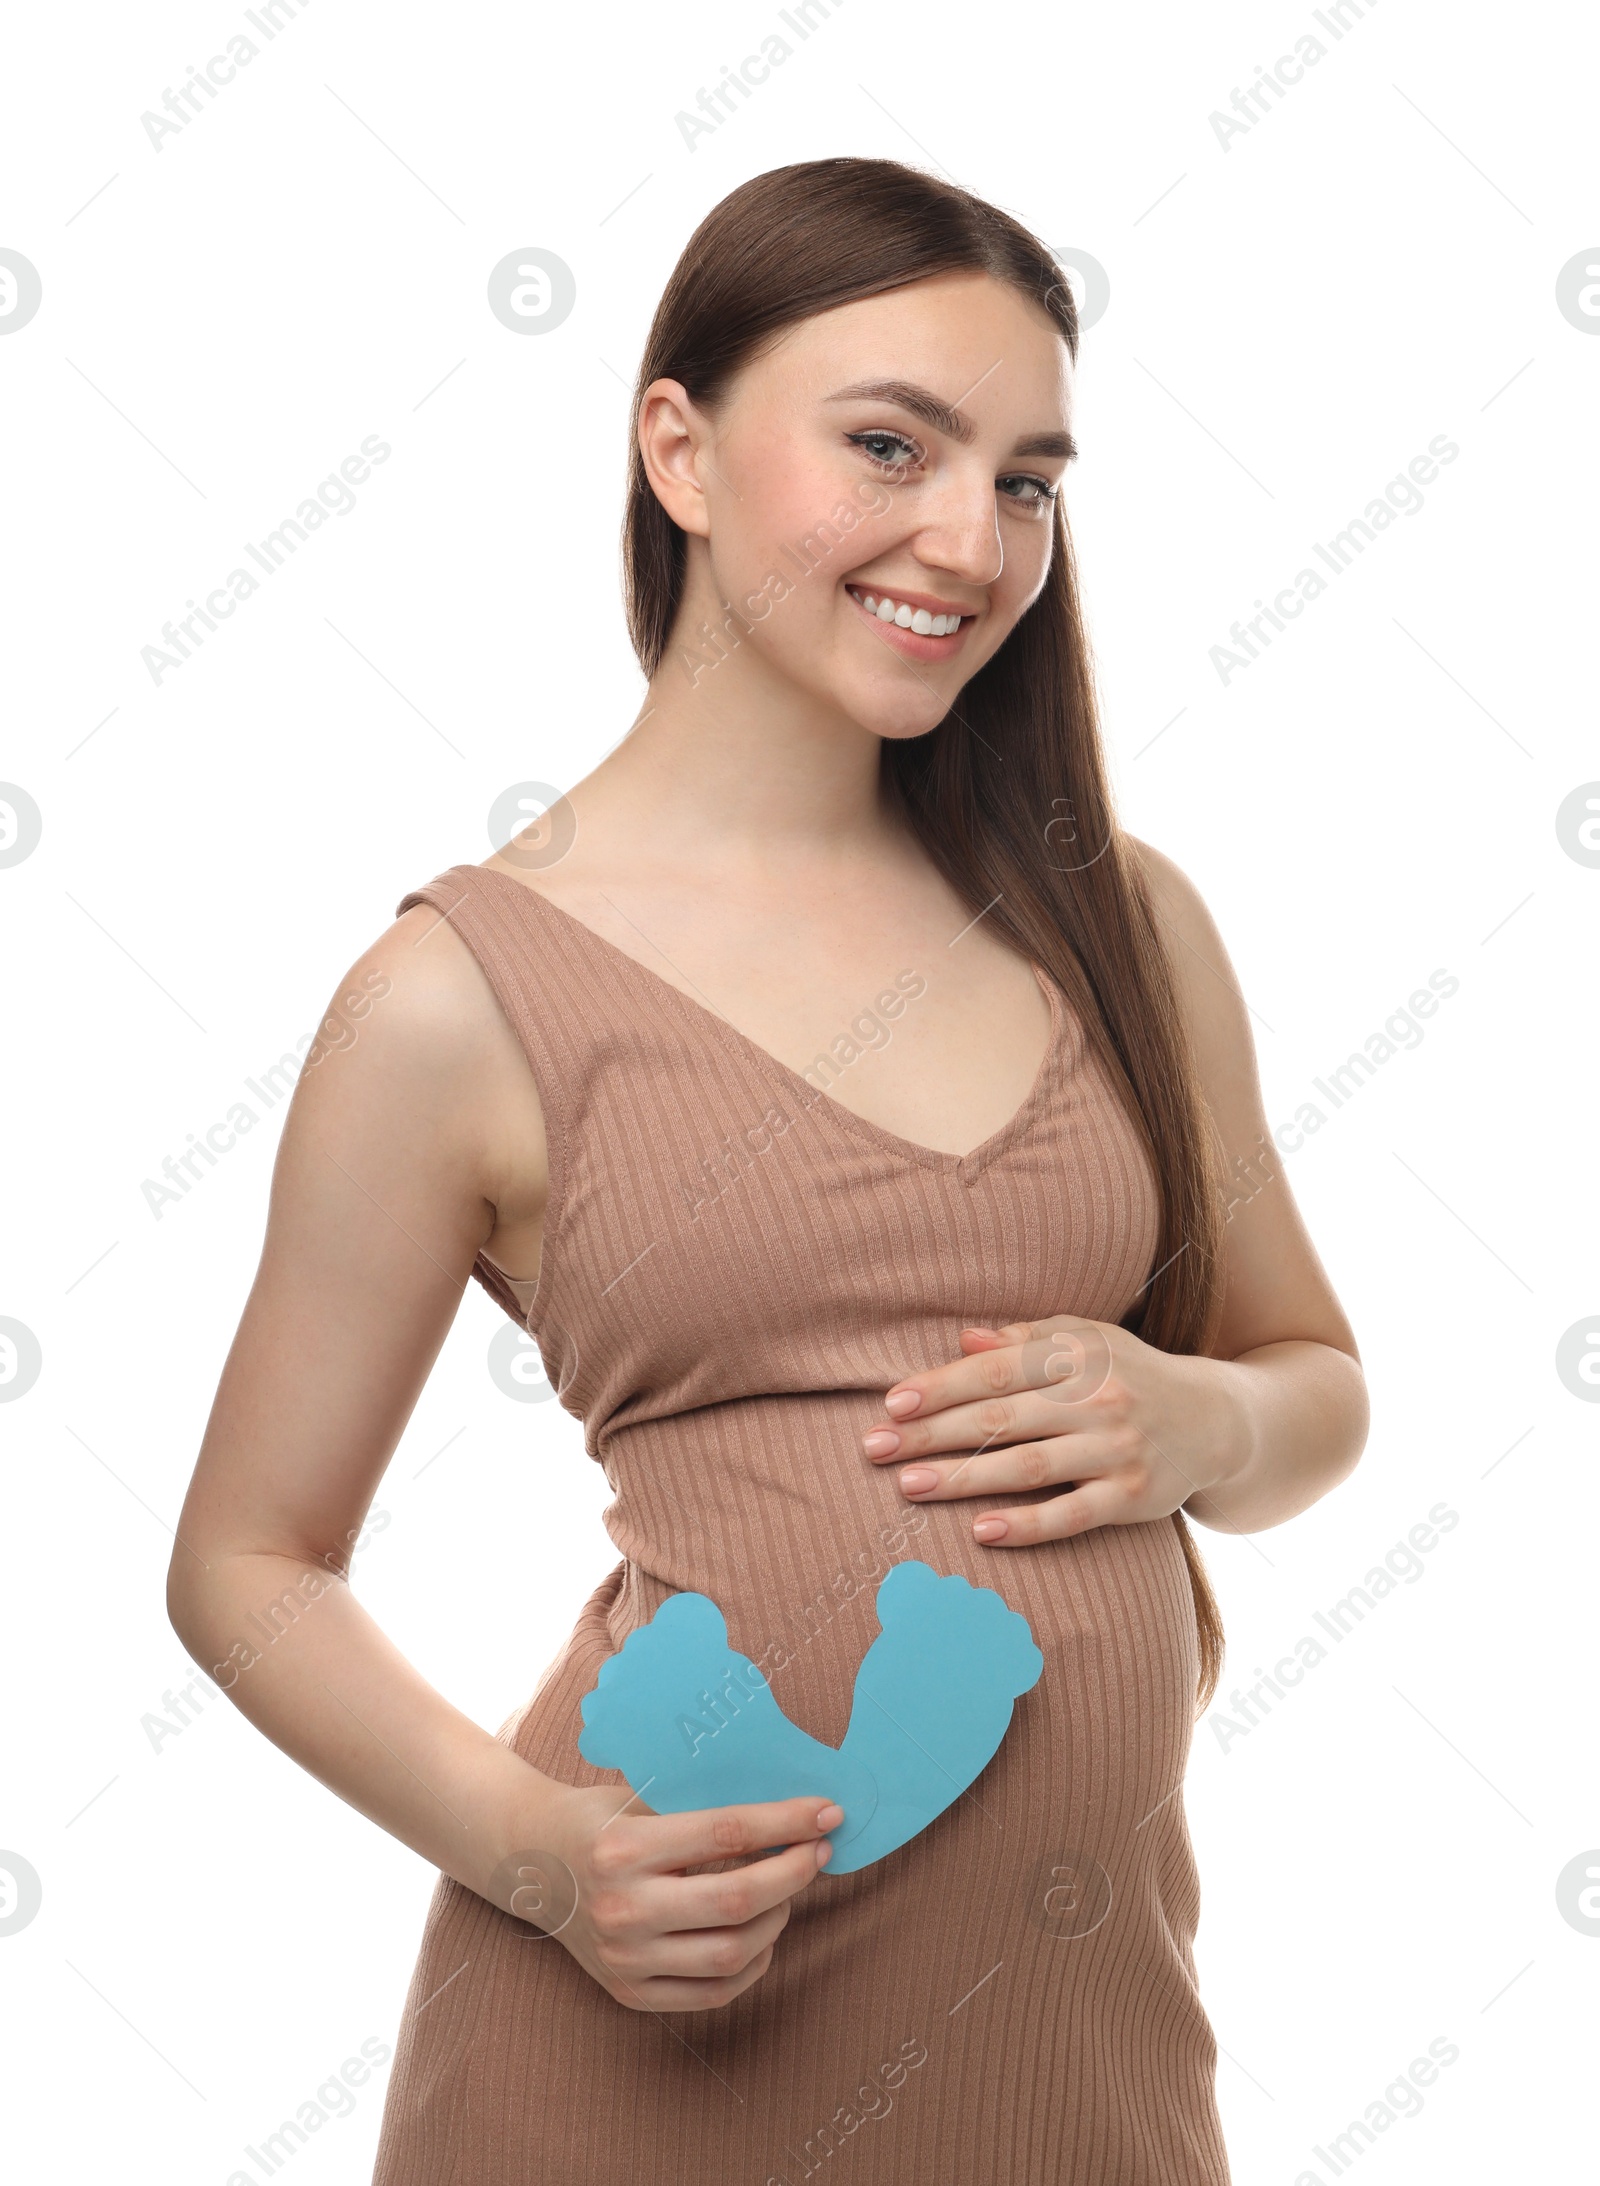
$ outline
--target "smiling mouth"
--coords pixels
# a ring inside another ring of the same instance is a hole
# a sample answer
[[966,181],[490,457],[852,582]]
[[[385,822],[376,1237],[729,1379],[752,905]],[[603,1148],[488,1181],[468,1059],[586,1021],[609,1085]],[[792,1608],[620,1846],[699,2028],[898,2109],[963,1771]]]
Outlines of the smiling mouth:
[[870,621],[882,638],[913,658],[943,659],[958,649],[974,618],[955,608],[940,611],[898,599],[893,594],[847,583],[845,588],[864,617]]

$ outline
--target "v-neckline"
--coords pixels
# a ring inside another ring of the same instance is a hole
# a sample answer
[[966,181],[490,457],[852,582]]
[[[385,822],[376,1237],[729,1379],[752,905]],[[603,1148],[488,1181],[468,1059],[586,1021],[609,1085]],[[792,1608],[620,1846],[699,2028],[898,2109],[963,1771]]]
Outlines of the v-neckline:
[[955,1154],[913,1141],[856,1113],[808,1080],[721,1015],[655,972],[646,964],[535,889],[490,865],[465,865],[451,870],[483,876],[503,884],[613,959],[626,966],[695,1022],[703,1023],[798,1094],[806,1109],[819,1109],[851,1131],[883,1149],[925,1167],[937,1169],[964,1181],[983,1169],[1028,1129],[1054,1083],[1067,1029],[1067,1006],[1058,982],[1035,960],[1028,960],[1050,1008],[1050,1030],[1044,1055],[1023,1102],[1007,1121],[967,1153]]

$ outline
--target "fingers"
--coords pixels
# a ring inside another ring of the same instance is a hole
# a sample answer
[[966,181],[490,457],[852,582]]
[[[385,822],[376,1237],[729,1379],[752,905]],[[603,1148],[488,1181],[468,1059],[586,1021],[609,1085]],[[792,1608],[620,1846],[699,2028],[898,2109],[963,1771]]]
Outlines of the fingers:
[[1003,1345],[1022,1344],[1047,1324],[1016,1323],[997,1328],[981,1325],[973,1325],[961,1330],[960,1339],[964,1352],[971,1352]]
[[1068,1438],[1096,1443],[1096,1455],[1116,1456],[1115,1442],[1128,1442],[1132,1425],[1130,1393],[1123,1378],[1111,1375],[1094,1388],[1080,1391],[1076,1383],[1036,1388],[950,1408],[901,1423],[881,1424],[863,1434],[861,1448],[875,1465],[903,1464],[952,1452],[980,1456],[992,1448],[1013,1449],[1023,1441],[1049,1443]]
[[617,1972],[607,1975],[603,1984],[613,1999],[628,2009],[657,2012],[694,2012],[722,2008],[761,1978],[771,1964],[775,1944],[769,1943],[739,1974],[711,1979],[664,1976],[642,1976],[632,1979]]
[[787,1896],[781,1905],[768,1907],[745,1921],[709,1928],[659,1928],[653,1924],[620,1926],[611,1932],[595,1923],[605,1962],[632,1981],[654,1981],[664,1975],[679,1981],[727,1981],[746,1967],[783,1934],[792,1908]]
[[[753,1859],[772,1846],[813,1845],[843,1819],[842,1808],[818,1796],[808,1795],[788,1800],[745,1803],[665,1815],[620,1815],[597,1841],[592,1859],[599,1874],[610,1860],[638,1871],[665,1873],[695,1865],[729,1859]],[[606,1837],[613,1837],[612,1851],[606,1852]]]
[[[636,2008],[697,2011],[726,2003],[766,1970],[796,1893],[818,1874],[832,1850],[823,1833],[844,1819],[837,1804],[808,1797],[789,1801],[761,1802],[670,1816],[620,1817],[597,1842],[590,1859],[596,1875],[588,1907],[588,1925],[597,1972],[615,1998]],[[710,1875],[686,1875],[679,1870],[706,1860],[741,1861]],[[782,1848],[761,1856],[776,1840]]]
[[1111,1365],[1110,1339],[1103,1325],[1065,1312],[1046,1322],[1013,1324],[997,1332],[973,1327],[962,1332],[963,1357],[948,1364],[903,1378],[885,1394],[885,1409],[896,1426],[959,1405],[1069,1381],[1081,1389],[1099,1384]]
[[846,1818],[839,1804],[817,1794],[668,1814],[655,1813],[630,1792],[619,1804],[616,1786],[573,1787],[559,1811],[558,1849],[564,1841],[578,1892],[572,1913],[552,1936],[614,2000],[631,2010],[704,2011],[729,2002],[766,1972],[797,1893],[820,1872],[833,1851],[827,1835]]
[[1021,1385],[1019,1369],[1021,1347],[1016,1344],[980,1347],[957,1361],[903,1378],[885,1394],[884,1407],[895,1424],[933,1412],[951,1404],[1005,1393]]
[[[743,1971],[753,1958],[773,1944],[791,1915],[794,1889],[747,1917],[677,1925],[677,1901],[704,1883],[735,1882],[732,1877],[655,1879],[632,1892],[629,1909],[612,1912],[603,1897],[591,1907],[591,1924],[607,1963],[630,1978],[669,1976],[692,1979],[723,1979]],[[796,1889],[817,1871],[814,1848],[798,1848],[801,1865],[794,1870]],[[736,1888],[726,1901],[735,1913],[742,1912],[745,1895]],[[778,1865],[777,1859],[757,1863],[764,1868]],[[788,1852],[782,1856],[786,1864],[797,1856]]]
[[1124,1493],[1108,1480],[1089,1481],[1069,1493],[1034,1504],[1014,1506],[975,1518],[974,1535],[983,1545],[1004,1548],[1027,1547],[1049,1540],[1070,1538],[1102,1525],[1128,1523],[1131,1519]]
[[910,1502],[922,1503],[1025,1490],[1077,1480],[1092,1473],[1096,1462],[1087,1450],[1084,1436],[1050,1438],[948,1459],[921,1461],[903,1465],[897,1476],[899,1487]]
[[819,1873],[833,1850],[826,1840],[810,1839],[749,1863],[709,1875],[649,1874],[635,1882],[631,1896],[642,1925],[662,1933],[741,1929],[777,1908],[786,1919],[789,1900]]
[[[1013,1396],[997,1396],[935,1412],[928,1417],[876,1426],[862,1437],[863,1451],[877,1464],[905,1462],[950,1451],[976,1453],[998,1444],[1013,1444],[1020,1438],[1056,1437],[1065,1432],[1069,1416],[1065,1400],[1049,1391],[1026,1391]],[[1091,1412],[1082,1414],[1086,1422],[1096,1416]]]

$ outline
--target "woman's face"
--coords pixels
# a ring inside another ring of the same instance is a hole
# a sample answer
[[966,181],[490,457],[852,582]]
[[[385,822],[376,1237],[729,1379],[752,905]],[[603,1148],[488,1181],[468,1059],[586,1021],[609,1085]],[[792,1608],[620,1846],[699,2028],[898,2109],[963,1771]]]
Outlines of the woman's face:
[[940,275],[804,319],[740,372],[713,415],[697,408],[676,381],[653,382],[641,414],[641,441],[653,487],[689,538],[687,588],[662,671],[694,687],[750,693],[778,678],[882,737],[916,737],[942,720],[962,686],[996,651],[1042,588],[1052,552],[1054,499],[1073,448],[1069,429],[1070,355],[1045,312],[987,273]]

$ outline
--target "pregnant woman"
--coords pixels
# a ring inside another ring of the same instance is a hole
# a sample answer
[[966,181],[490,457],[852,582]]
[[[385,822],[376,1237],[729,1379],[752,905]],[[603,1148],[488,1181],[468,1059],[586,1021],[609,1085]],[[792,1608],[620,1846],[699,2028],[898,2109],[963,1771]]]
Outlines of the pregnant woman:
[[[821,2169],[862,2186],[1224,2186],[1211,2031],[1194,1983],[1198,1887],[1180,1792],[1194,1722],[1220,1672],[1221,1625],[1187,1521],[1244,1533],[1301,1513],[1353,1468],[1367,1429],[1358,1350],[1271,1154],[1245,1008],[1211,917],[1180,870],[1119,826],[1110,800],[1065,515],[1078,319],[1062,269],[1015,220],[955,187],[884,160],[824,159],[756,177],[715,207],[688,245],[657,310],[637,380],[624,550],[628,628],[649,684],[636,722],[603,762],[497,853],[415,886],[340,989],[363,998],[360,1038],[301,1078],[281,1142],[263,1259],[214,1403],[172,1566],[171,1618],[201,1664],[223,1664],[244,1612],[288,1599],[279,1640],[223,1682],[281,1748],[441,1871],[397,2041],[376,2186],[797,2185]],[[524,1706],[493,1736],[428,1687],[360,1608],[329,1545],[355,1536],[471,1276],[525,1330],[614,1493],[604,1518],[619,1555]],[[663,1774],[622,1766],[621,1701],[711,1603],[727,1634],[689,1717],[659,1722]],[[795,1796],[760,1796],[755,1698],[773,1746],[838,1768]],[[867,1796],[901,1835],[864,1864],[851,1857]],[[759,1791],[690,1804],[688,1753],[709,1740],[708,1780]],[[1003,1723],[962,1784],[941,1757]]]

